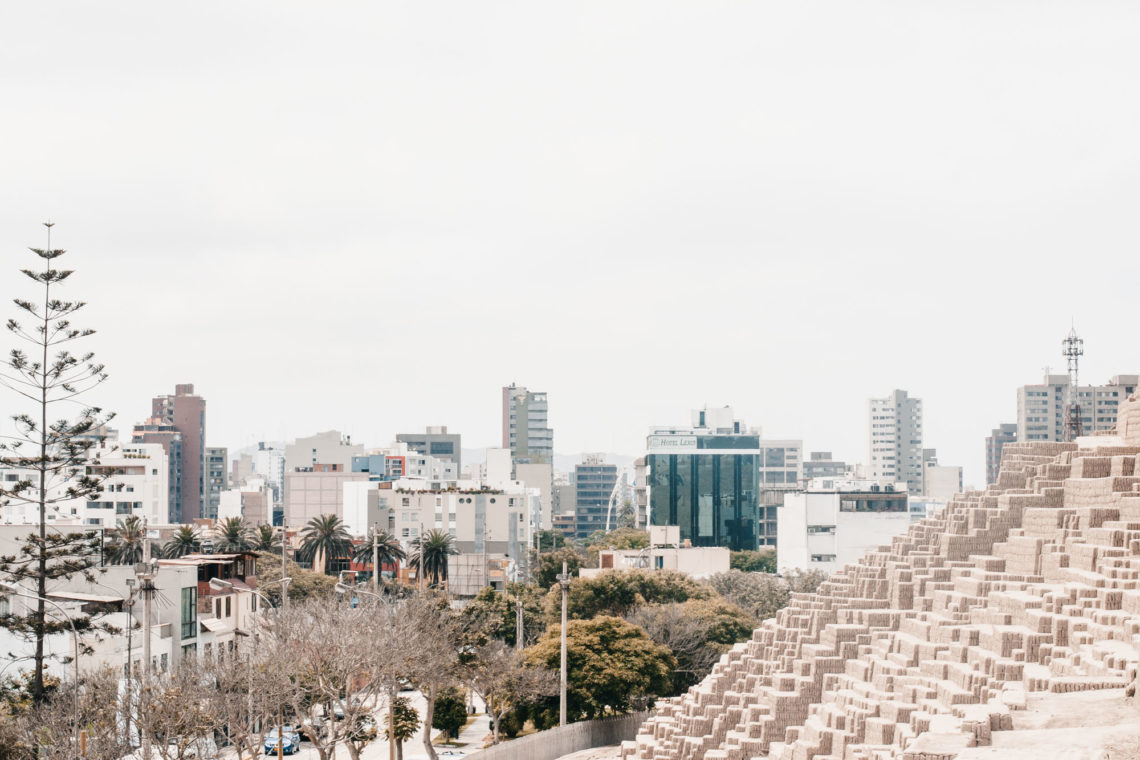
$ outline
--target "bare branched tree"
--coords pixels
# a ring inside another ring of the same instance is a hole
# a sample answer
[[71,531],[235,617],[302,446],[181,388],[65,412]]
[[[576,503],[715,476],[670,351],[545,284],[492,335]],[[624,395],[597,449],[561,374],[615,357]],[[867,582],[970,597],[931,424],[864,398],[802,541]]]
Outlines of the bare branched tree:
[[501,720],[514,709],[558,693],[559,684],[556,672],[526,664],[520,651],[495,638],[476,648],[465,658],[464,671],[465,679],[471,690],[481,698],[488,708],[492,721],[493,744],[499,742]]
[[149,741],[155,752],[164,760],[205,760],[217,756],[217,748],[214,739],[216,720],[214,713],[219,704],[219,694],[212,680],[197,661],[185,660],[175,669],[169,672],[154,672],[143,675],[139,684],[142,700],[147,708],[138,712],[136,722],[138,733]]
[[[15,709],[9,714],[8,732],[4,737],[4,748],[12,759],[38,757],[42,760],[72,760],[76,755],[72,747],[75,703],[73,682],[69,681],[51,690],[39,704],[29,703],[25,710]],[[130,751],[120,712],[119,677],[115,669],[105,668],[84,674],[79,685],[79,720],[88,760],[118,760]]]
[[[47,247],[30,249],[42,261],[40,270],[20,270],[42,288],[38,300],[13,299],[25,322],[12,318],[5,324],[19,344],[0,365],[0,384],[29,408],[12,416],[15,434],[0,437],[0,464],[24,475],[13,483],[0,483],[0,506],[23,506],[38,513],[38,530],[26,537],[17,555],[0,557],[0,577],[26,586],[44,598],[52,581],[80,574],[91,578],[98,563],[99,537],[93,532],[48,532],[48,514],[61,511],[65,504],[86,500],[100,492],[100,478],[89,473],[90,449],[98,443],[107,420],[99,408],[82,406],[78,398],[107,379],[103,365],[96,362],[93,353],[73,354],[70,345],[95,333],[72,325],[72,316],[86,305],[81,301],[61,301],[54,292],[74,272],[55,268],[55,260],[66,252],[50,246],[50,222]],[[17,636],[34,643],[32,697],[37,704],[44,699],[45,637],[68,630],[67,621],[50,619],[45,613],[45,601],[39,600],[26,615],[5,615],[0,624]],[[90,618],[75,618],[76,630],[89,629]],[[64,405],[79,404],[79,413],[69,417]]]
[[377,733],[369,728],[372,721],[371,714],[384,687],[384,680],[376,658],[376,637],[382,633],[383,623],[372,605],[351,606],[341,597],[310,599],[290,606],[287,612],[280,615],[276,626],[280,655],[288,665],[290,711],[303,722],[308,721],[308,734],[321,759],[330,760],[338,744],[344,744],[353,760],[357,760],[361,748]]

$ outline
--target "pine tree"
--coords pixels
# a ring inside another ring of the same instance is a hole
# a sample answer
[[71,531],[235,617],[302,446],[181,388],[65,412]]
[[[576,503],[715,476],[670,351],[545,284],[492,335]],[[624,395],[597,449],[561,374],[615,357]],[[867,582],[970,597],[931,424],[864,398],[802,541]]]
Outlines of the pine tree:
[[[89,468],[99,462],[88,454],[99,442],[110,416],[95,407],[83,407],[78,398],[107,379],[103,365],[95,361],[93,353],[72,354],[70,344],[94,334],[94,330],[75,327],[71,319],[86,303],[60,300],[54,292],[74,272],[55,268],[55,260],[66,252],[50,246],[51,225],[48,221],[48,247],[30,249],[41,261],[42,270],[20,270],[42,288],[42,302],[13,299],[27,324],[9,318],[6,327],[17,338],[17,345],[0,365],[0,384],[25,402],[29,410],[12,415],[15,434],[0,438],[0,465],[20,473],[19,480],[0,484],[0,507],[21,505],[38,513],[37,530],[24,539],[17,554],[0,557],[0,578],[23,586],[43,598],[51,582],[82,575],[92,580],[99,564],[100,536],[94,532],[48,530],[48,514],[59,513],[66,504],[87,500],[100,492],[101,478]],[[30,684],[33,701],[42,703],[44,692],[45,637],[70,629],[66,620],[49,618],[42,598],[24,615],[11,614],[0,617],[0,625],[17,636],[34,643],[34,670]],[[75,628],[82,631],[93,627],[89,617],[73,616]],[[70,419],[64,406],[80,402],[80,411]]]

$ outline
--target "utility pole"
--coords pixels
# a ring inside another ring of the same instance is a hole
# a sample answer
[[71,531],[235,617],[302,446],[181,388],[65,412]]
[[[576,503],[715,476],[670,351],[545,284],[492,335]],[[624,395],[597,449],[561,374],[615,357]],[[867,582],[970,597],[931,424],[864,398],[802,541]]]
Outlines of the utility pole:
[[567,722],[567,605],[570,582],[567,562],[563,561],[563,572],[557,576],[561,589],[562,602],[561,615],[560,691],[560,726],[565,726]]
[[137,581],[133,578],[128,578],[126,582],[129,592],[126,604],[128,615],[128,645],[126,671],[127,693],[127,707],[125,714],[126,734],[128,745],[132,746],[130,736],[133,705],[133,684],[134,680],[133,657],[133,638],[132,634],[134,626],[133,608],[135,588]]
[[[286,551],[288,539],[287,533],[287,529],[284,524],[284,516],[281,528],[282,533],[281,540],[281,579],[287,578],[286,567]],[[281,609],[283,614],[286,612],[288,599],[287,592],[288,584],[282,581],[281,602]]]
[[417,579],[419,591],[422,593],[424,589],[425,561],[424,550],[424,525],[422,521],[420,523],[419,534],[417,539],[419,543],[419,556],[417,572]]
[[[139,583],[139,589],[143,595],[144,607],[143,636],[143,679],[140,691],[140,713],[145,710],[144,700],[146,687],[145,677],[152,673],[151,637],[151,611],[153,594],[155,587],[153,582],[157,571],[157,562],[151,560],[146,518],[144,516],[143,525],[144,542],[143,547],[143,560],[136,568],[136,576]],[[143,760],[150,760],[150,754],[151,750],[149,738],[145,733],[140,731],[142,742],[142,752]]]
[[524,629],[523,606],[521,590],[517,590],[516,599],[516,650],[521,651],[523,649]]
[[372,584],[374,593],[379,593],[380,560],[379,559],[378,528],[374,525],[372,533],[373,565],[373,575]]

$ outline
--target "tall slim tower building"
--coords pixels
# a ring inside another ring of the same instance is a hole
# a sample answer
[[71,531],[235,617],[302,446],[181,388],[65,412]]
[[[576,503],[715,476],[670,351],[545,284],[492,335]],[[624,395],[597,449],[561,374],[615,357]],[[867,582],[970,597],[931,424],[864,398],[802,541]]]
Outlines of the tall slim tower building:
[[871,479],[889,482],[906,482],[909,494],[923,494],[923,416],[921,399],[909,397],[906,391],[894,390],[888,397],[869,399],[868,457],[869,475]]
[[[180,434],[181,442],[179,457],[180,487],[177,516],[171,506],[172,518],[176,517],[179,522],[187,523],[208,513],[208,490],[205,436],[206,416],[206,403],[204,399],[194,394],[194,386],[190,384],[177,384],[174,395],[166,395],[153,398],[151,420],[158,425],[173,429]],[[174,451],[167,452],[174,460]]]
[[549,427],[547,394],[543,392],[533,392],[524,387],[513,385],[502,388],[502,448],[510,450],[514,464],[552,463],[553,459],[553,430]]

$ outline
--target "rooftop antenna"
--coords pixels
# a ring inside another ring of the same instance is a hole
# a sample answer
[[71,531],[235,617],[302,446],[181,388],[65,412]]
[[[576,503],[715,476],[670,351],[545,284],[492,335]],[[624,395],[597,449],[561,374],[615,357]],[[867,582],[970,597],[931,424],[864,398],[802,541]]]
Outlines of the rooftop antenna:
[[1083,435],[1082,416],[1079,401],[1079,358],[1084,354],[1083,340],[1078,337],[1074,326],[1062,343],[1063,348],[1062,354],[1067,360],[1069,379],[1066,397],[1066,403],[1065,442],[1072,442]]

